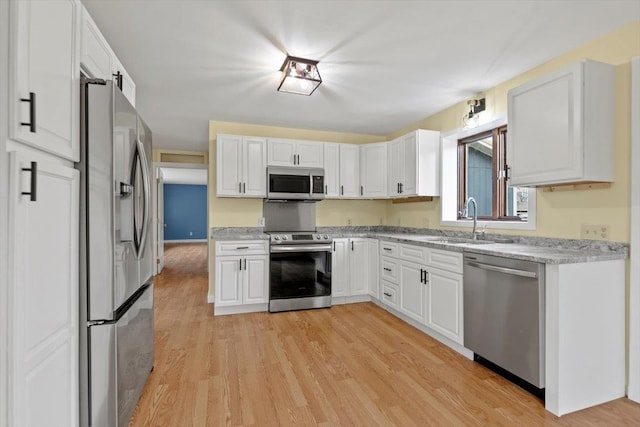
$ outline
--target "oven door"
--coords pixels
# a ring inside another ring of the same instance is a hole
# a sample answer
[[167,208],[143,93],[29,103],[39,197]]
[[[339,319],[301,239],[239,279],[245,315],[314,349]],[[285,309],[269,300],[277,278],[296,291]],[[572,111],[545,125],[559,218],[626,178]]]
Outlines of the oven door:
[[271,312],[310,308],[329,307],[331,302],[331,244],[313,244],[311,245],[289,245],[271,246],[270,257],[270,304],[269,308]]

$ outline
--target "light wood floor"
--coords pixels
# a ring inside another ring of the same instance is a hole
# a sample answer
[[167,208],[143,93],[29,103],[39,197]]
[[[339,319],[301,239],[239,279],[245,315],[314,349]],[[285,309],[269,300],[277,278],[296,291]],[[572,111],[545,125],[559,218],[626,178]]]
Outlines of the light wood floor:
[[623,426],[640,425],[640,405],[624,399],[558,418],[545,411],[541,401],[481,366],[461,356],[371,303],[338,306],[328,309],[271,314],[263,313],[214,317],[211,305],[207,305],[206,245],[192,245],[167,247],[165,271],[155,279],[155,365],[131,422],[130,426],[311,426],[315,425],[410,426]]

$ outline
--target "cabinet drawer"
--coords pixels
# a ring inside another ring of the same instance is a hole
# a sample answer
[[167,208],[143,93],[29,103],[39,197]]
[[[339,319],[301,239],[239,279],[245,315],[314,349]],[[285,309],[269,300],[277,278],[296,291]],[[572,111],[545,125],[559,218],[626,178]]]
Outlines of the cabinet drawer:
[[382,291],[381,300],[387,305],[393,308],[398,308],[398,296],[399,294],[397,285],[391,283],[386,281],[382,281]]
[[381,259],[381,264],[380,277],[383,279],[398,284],[398,271],[399,269],[398,260],[389,257],[383,256]]
[[428,259],[427,264],[430,266],[457,273],[463,273],[463,258],[462,253],[450,251],[434,249],[431,249],[428,254]]
[[385,241],[381,241],[380,244],[380,252],[382,256],[388,256],[397,257],[398,255],[398,249],[399,245],[396,243],[389,242]]
[[399,258],[403,260],[415,262],[419,264],[424,264],[428,261],[428,257],[429,249],[425,247],[415,246],[402,244],[399,248]]
[[249,240],[244,241],[240,240],[241,241],[226,241],[216,242],[215,250],[216,250],[215,256],[230,255],[264,254],[268,254],[268,246],[269,242],[266,240],[249,241]]

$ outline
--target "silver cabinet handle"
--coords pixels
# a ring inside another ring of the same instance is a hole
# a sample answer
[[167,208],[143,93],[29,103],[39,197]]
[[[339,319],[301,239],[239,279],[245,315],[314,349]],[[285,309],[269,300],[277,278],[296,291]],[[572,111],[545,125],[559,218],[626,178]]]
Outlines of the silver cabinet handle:
[[464,264],[474,267],[490,271],[500,272],[503,273],[518,276],[532,278],[536,278],[538,277],[537,273],[523,270],[509,268],[496,266],[475,262],[468,262],[468,261]]
[[249,246],[244,246],[240,247],[236,247],[236,251],[237,250],[249,249]]

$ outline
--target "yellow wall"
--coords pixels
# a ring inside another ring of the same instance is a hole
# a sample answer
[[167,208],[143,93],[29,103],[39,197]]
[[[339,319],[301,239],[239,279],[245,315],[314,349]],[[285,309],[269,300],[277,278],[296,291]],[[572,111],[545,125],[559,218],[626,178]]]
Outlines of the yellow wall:
[[[610,240],[629,243],[630,199],[630,171],[629,164],[630,142],[630,59],[640,55],[640,20],[554,59],[478,95],[486,98],[487,109],[482,115],[487,123],[492,115],[506,112],[508,90],[583,58],[587,58],[617,65],[615,117],[615,134],[613,143],[615,147],[615,181],[609,189],[570,191],[553,193],[537,191],[537,230],[529,232],[504,231],[513,234],[526,234],[550,237],[569,238],[580,238],[580,228],[582,223],[610,225]],[[394,205],[388,202],[386,224],[397,225],[420,227],[426,219],[432,228],[439,228],[440,218],[440,199],[436,198],[433,202]],[[469,111],[465,101],[390,135],[389,140],[418,128],[437,130],[445,132],[460,128],[463,115]]]
[[[210,121],[209,137],[210,141],[209,150],[210,155],[209,170],[209,227],[257,227],[259,219],[262,215],[262,199],[244,199],[216,198],[216,150],[215,141],[217,133],[228,134],[309,140],[328,142],[359,143],[368,143],[384,141],[384,137],[367,135],[288,128],[237,123]],[[326,200],[317,204],[316,218],[318,226],[346,225],[350,219],[353,225],[377,225],[386,217],[386,200]]]

